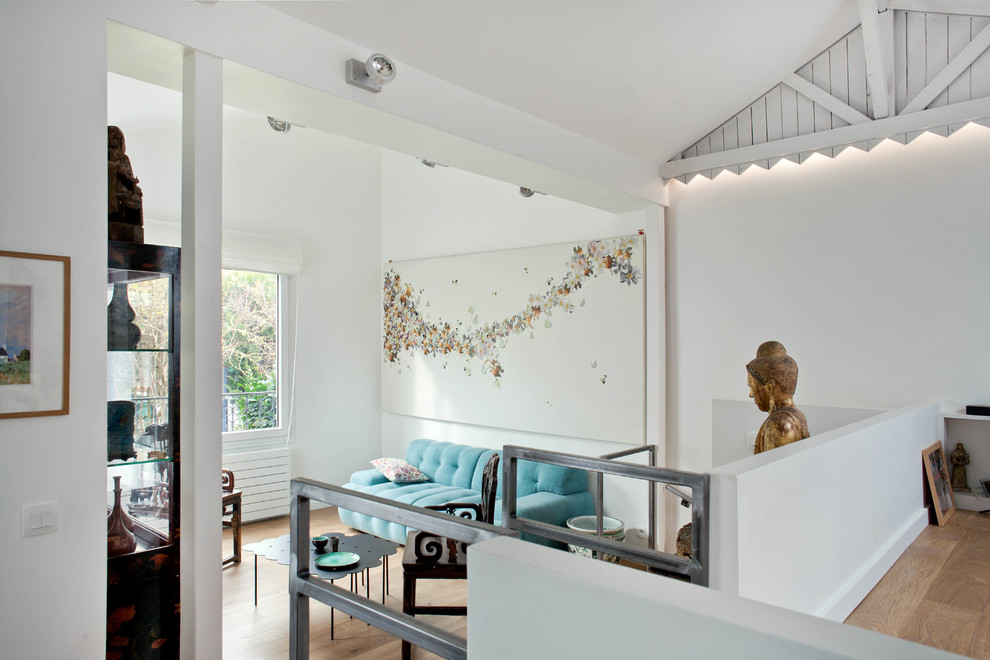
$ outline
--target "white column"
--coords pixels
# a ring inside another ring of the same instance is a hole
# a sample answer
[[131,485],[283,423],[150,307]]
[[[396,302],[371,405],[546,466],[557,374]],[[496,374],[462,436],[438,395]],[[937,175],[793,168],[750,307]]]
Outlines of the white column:
[[220,658],[222,654],[221,524],[220,333],[221,204],[222,154],[222,59],[200,52],[188,51],[183,58],[183,79],[181,268],[180,403],[181,420],[180,449],[180,563],[181,625],[180,650],[182,658]]
[[[657,445],[657,465],[663,467],[670,465],[666,452],[666,364],[665,261],[664,206],[657,205],[649,207],[642,212],[645,218],[646,292],[646,421],[646,443]],[[657,501],[654,502],[657,528],[653,530],[656,535],[657,549],[663,549],[667,535],[666,524],[665,498],[662,484],[657,484]]]

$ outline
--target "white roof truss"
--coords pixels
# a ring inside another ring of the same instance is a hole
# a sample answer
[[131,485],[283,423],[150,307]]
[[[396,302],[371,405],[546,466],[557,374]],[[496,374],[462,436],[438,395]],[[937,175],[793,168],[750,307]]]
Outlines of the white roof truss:
[[832,157],[849,146],[869,150],[886,138],[907,143],[927,130],[945,136],[971,121],[990,126],[990,3],[986,0],[860,0],[862,24],[735,116],[661,167],[663,181],[676,179],[686,182],[699,175],[711,178],[725,170],[738,173],[755,164],[766,169],[784,158],[800,163],[815,152]]

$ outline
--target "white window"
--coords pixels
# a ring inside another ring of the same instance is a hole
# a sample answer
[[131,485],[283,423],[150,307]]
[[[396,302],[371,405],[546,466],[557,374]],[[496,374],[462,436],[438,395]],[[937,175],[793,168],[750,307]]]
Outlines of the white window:
[[254,270],[224,268],[222,272],[222,287],[221,356],[222,360],[221,427],[225,441],[266,440],[287,440],[291,378],[291,331],[294,309],[288,304],[292,297],[293,276]]

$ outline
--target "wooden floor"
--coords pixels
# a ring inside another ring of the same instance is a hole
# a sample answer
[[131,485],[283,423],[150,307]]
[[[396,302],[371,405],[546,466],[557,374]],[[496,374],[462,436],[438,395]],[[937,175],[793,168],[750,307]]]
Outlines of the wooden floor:
[[990,658],[990,517],[961,509],[955,513],[944,527],[928,526],[853,613],[847,618],[846,623],[974,658]]
[[[958,510],[945,527],[928,526],[845,622],[853,625],[975,658],[990,658],[990,517]],[[258,559],[258,606],[253,602],[254,554],[244,551],[242,563],[223,569],[223,643],[225,660],[285,659],[288,654],[288,568],[262,557]],[[330,609],[314,601],[311,607],[311,658],[399,659],[401,641],[366,624],[336,613],[335,640],[330,640]],[[417,588],[419,604],[456,605],[466,603],[466,581],[421,581]],[[288,533],[288,517],[243,526],[245,544]],[[312,511],[311,534],[334,531],[354,533],[337,518],[334,508]],[[386,598],[386,605],[401,610],[401,553],[390,557],[390,593]],[[424,618],[461,636],[466,636],[465,617],[433,617]],[[371,597],[381,601],[381,568],[373,569],[370,583]],[[230,554],[231,542],[229,530],[224,532],[224,556]],[[436,658],[413,647],[413,658]]]
[[[254,606],[254,554],[244,550],[241,564],[233,564],[223,569],[223,644],[224,660],[241,660],[284,659],[288,657],[288,567],[262,557],[258,557],[258,605]],[[311,600],[311,629],[310,658],[314,660],[325,658],[385,659],[396,660],[400,657],[400,639],[337,612],[335,616],[335,640],[330,640],[330,609],[320,603]],[[435,581],[425,580],[417,582],[417,605],[466,605],[466,581],[454,580]],[[243,525],[242,533],[244,544],[288,534],[288,517]],[[311,535],[327,532],[357,533],[339,521],[335,507],[311,511]],[[385,605],[401,611],[402,579],[400,546],[398,553],[389,558],[389,592]],[[467,634],[465,617],[422,616],[423,619],[463,637]],[[371,569],[370,597],[381,603],[382,568]],[[226,557],[233,551],[230,530],[224,530],[223,553]],[[413,647],[413,659],[439,657]],[[346,587],[348,580],[343,578],[336,585]],[[363,585],[359,592],[366,593]]]

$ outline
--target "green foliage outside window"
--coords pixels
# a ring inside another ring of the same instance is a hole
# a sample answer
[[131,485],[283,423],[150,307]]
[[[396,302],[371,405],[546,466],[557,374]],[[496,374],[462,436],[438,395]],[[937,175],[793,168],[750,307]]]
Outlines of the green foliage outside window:
[[233,396],[224,396],[224,431],[262,429],[277,426],[278,421],[276,401],[278,350],[277,332],[278,324],[278,275],[248,271],[224,270],[222,274],[222,328],[221,348],[224,378],[224,392]]

